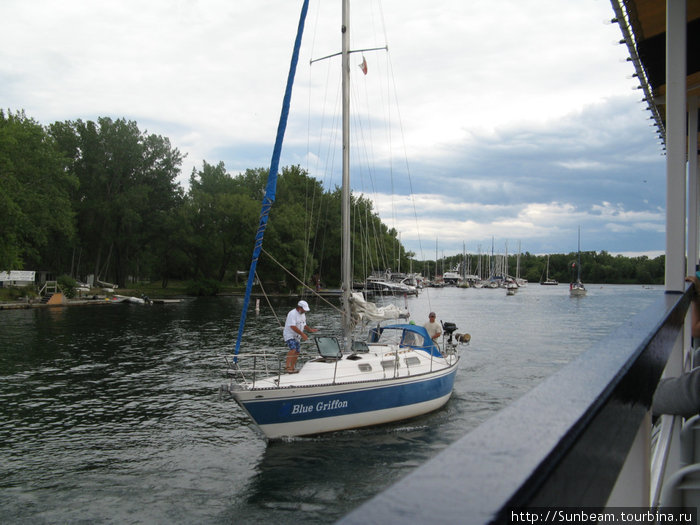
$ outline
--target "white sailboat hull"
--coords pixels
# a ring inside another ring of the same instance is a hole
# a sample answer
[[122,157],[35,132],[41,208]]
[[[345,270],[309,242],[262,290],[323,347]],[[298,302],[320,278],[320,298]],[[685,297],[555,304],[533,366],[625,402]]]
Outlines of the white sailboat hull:
[[364,380],[347,378],[345,383],[341,378],[333,384],[305,384],[314,374],[313,368],[334,367],[333,363],[311,362],[304,366],[312,369],[296,374],[284,374],[276,378],[277,383],[284,386],[274,386],[274,378],[258,381],[255,387],[231,391],[234,398],[268,439],[308,435],[382,424],[412,418],[434,411],[443,406],[451,396],[459,358],[453,355],[449,364],[440,358],[432,360],[433,371],[420,372],[421,365],[415,368],[416,374],[407,369],[397,371],[398,377]]

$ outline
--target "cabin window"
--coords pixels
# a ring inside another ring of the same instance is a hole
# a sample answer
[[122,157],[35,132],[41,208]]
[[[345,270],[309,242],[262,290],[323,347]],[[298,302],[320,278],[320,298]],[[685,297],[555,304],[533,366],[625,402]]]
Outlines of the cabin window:
[[409,331],[405,331],[401,343],[403,346],[420,347],[425,346],[425,338],[420,334],[413,332]]
[[407,367],[420,365],[421,363],[419,358],[414,356],[405,359],[405,363]]
[[384,370],[391,369],[393,369],[399,362],[394,359],[390,359],[392,360],[387,360],[381,361],[381,364]]
[[354,341],[353,339],[352,344],[352,352],[359,353],[365,353],[369,352],[369,348],[366,342],[362,341]]
[[372,367],[371,366],[369,363],[360,363],[359,362],[358,367],[361,372],[370,372],[372,371]]
[[397,344],[402,341],[403,331],[394,329],[385,329],[382,333],[379,342],[381,344],[389,345],[390,344]]
[[417,335],[416,334],[412,332],[407,331],[403,333],[402,345],[407,346],[415,346],[416,344]]

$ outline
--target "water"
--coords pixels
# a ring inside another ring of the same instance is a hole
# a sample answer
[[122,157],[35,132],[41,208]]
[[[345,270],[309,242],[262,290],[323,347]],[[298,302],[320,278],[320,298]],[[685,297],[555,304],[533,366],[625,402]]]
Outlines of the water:
[[[507,298],[503,290],[430,289],[407,301],[414,320],[422,324],[433,309],[440,320],[456,322],[459,332],[470,332],[473,341],[463,352],[453,396],[444,409],[409,422],[266,444],[233,401],[219,399],[219,385],[225,382],[223,354],[233,348],[242,300],[236,297],[189,300],[175,305],[113,305],[0,311],[0,521],[42,523],[331,523],[431,457],[547,377],[661,295],[661,287],[590,285],[587,298],[569,298],[567,286],[545,287],[534,284]],[[263,305],[261,314],[250,316],[244,342],[246,349],[272,343],[284,351],[275,316]],[[339,330],[334,310],[325,304],[313,304],[307,320],[327,333]],[[281,321],[294,303],[293,299],[275,299],[274,307]]]

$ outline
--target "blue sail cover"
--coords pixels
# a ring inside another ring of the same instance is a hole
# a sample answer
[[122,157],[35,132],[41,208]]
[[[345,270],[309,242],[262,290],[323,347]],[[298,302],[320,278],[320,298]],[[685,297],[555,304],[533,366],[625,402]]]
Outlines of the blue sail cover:
[[269,216],[270,210],[275,199],[277,178],[283,140],[286,128],[291,100],[292,89],[299,55],[305,20],[308,9],[308,0],[304,0],[302,7],[293,53],[291,61],[275,143],[264,197],[263,197],[259,224],[256,234],[255,243],[246,288],[234,355],[238,355],[243,332],[258,260],[261,252],[263,239]]

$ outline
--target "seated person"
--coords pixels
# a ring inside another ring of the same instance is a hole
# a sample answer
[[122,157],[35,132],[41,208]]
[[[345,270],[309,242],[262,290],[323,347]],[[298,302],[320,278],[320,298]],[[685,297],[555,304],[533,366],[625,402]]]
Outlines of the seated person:
[[424,326],[428,332],[429,335],[433,341],[437,342],[438,338],[442,335],[442,328],[441,324],[436,321],[436,316],[435,312],[430,312],[429,317],[429,321],[424,324]]

